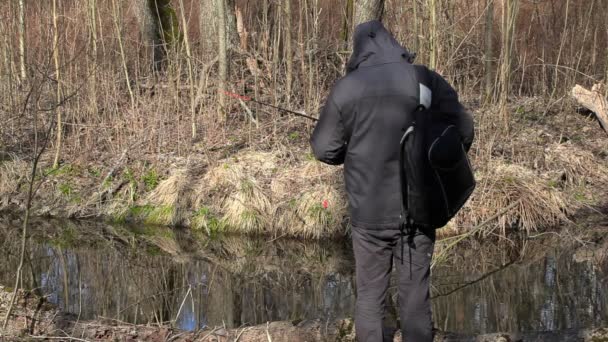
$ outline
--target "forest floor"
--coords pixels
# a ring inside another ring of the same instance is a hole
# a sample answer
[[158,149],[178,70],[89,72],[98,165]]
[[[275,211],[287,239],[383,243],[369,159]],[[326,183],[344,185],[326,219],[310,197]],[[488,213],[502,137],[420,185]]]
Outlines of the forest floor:
[[[37,216],[96,219],[111,221],[183,226],[212,233],[220,231],[310,238],[343,237],[348,224],[341,168],[323,165],[312,158],[308,142],[311,126],[301,124],[301,118],[283,117],[286,123],[273,135],[266,135],[272,126],[255,129],[244,121],[191,146],[189,155],[147,153],[136,147],[117,152],[90,151],[85,154],[64,155],[64,161],[57,170],[50,167],[53,154],[50,150],[43,157],[36,179],[36,192],[33,203],[33,213]],[[536,98],[522,98],[510,105],[511,125],[509,132],[501,131],[494,120],[497,109],[482,109],[474,103],[469,104],[476,118],[477,138],[470,154],[479,184],[470,201],[444,232],[449,235],[465,232],[471,227],[493,217],[510,204],[518,202],[513,209],[498,216],[488,228],[505,236],[511,230],[542,231],[567,224],[576,224],[574,219],[589,211],[606,212],[608,201],[608,138],[591,114],[579,112],[573,103],[564,102],[560,109],[547,111],[543,101]],[[23,154],[0,152],[0,211],[25,211],[31,157]]]

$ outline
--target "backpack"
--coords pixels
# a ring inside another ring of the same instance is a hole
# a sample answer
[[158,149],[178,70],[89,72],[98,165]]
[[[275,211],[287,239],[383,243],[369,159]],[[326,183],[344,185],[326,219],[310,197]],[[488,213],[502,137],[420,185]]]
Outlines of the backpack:
[[431,107],[432,99],[432,88],[430,78],[427,69],[421,66],[414,66],[418,84],[418,105],[412,114],[412,120],[410,126],[405,128],[405,132],[400,142],[400,175],[402,198],[402,229],[406,228],[411,233],[413,228],[434,229],[443,227],[453,218],[466,202],[475,188],[476,184],[472,168],[457,127],[445,122],[438,113],[434,113]]

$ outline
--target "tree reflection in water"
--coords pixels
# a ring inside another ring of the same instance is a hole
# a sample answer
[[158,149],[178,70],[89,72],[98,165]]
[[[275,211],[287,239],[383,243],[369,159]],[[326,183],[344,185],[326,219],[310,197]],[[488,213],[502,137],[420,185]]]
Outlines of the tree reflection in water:
[[[347,242],[306,243],[299,241],[227,237],[211,239],[184,232],[161,228],[132,228],[91,223],[51,221],[38,223],[30,243],[29,268],[24,277],[25,287],[38,288],[52,302],[85,320],[100,316],[132,323],[172,322],[181,329],[192,330],[207,326],[235,327],[278,320],[331,319],[351,316],[354,311],[355,288],[352,255]],[[521,332],[589,328],[607,323],[606,268],[590,261],[574,263],[571,250],[554,248],[545,255],[523,263],[512,264],[501,255],[480,256],[475,254],[454,259],[452,265],[442,265],[433,271],[433,307],[436,325],[443,330],[462,333]],[[0,240],[3,244],[0,254],[0,284],[10,284],[13,280],[18,254],[18,223],[0,218]]]

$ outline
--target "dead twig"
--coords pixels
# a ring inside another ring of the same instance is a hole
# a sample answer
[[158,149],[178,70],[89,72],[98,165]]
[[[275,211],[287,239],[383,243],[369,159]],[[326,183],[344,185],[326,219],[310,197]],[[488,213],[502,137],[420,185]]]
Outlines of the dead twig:
[[272,340],[269,330],[269,322],[267,322],[266,329],[266,333],[268,341],[268,342],[272,342]]
[[89,340],[73,337],[65,336],[61,337],[45,336],[41,336],[29,335],[28,337],[33,339],[52,340],[71,341],[91,342],[91,340]]
[[250,329],[250,327],[246,327],[248,328],[243,328],[238,334],[234,341],[234,342],[238,342],[241,336],[246,330]]

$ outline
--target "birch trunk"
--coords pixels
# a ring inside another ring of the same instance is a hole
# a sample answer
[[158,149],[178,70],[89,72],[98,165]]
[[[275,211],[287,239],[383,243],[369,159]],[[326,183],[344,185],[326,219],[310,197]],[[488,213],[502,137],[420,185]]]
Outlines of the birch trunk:
[[225,0],[215,0],[216,2],[218,17],[218,37],[219,59],[219,87],[218,92],[219,97],[218,118],[218,122],[224,122],[226,119],[226,96],[224,93],[228,79],[228,46],[227,35],[226,12],[226,4]]
[[218,19],[217,8],[213,0],[200,0],[199,25],[202,49],[203,54],[207,57],[213,56],[217,51],[217,37],[218,33],[217,22]]
[[60,153],[62,145],[62,113],[60,104],[62,100],[60,64],[59,61],[59,54],[58,35],[59,37],[58,26],[57,0],[53,0],[52,3],[53,35],[53,55],[55,70],[55,76],[57,84],[56,93],[56,143],[56,148],[53,166],[55,170],[59,165]]
[[20,70],[21,78],[23,82],[27,78],[26,65],[26,40],[25,33],[26,35],[25,14],[25,0],[19,0],[18,5],[19,3],[19,11],[18,15],[19,25],[19,50]]

